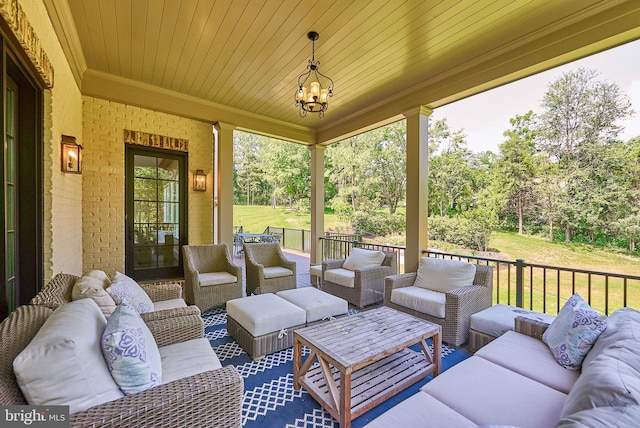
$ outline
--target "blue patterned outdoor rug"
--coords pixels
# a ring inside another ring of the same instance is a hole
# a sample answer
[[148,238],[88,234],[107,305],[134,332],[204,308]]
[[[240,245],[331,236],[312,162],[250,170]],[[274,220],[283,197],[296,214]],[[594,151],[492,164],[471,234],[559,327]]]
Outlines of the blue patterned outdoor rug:
[[[251,428],[279,427],[294,428],[300,427],[313,428],[338,428],[339,424],[302,388],[296,391],[293,387],[293,349],[289,348],[254,361],[228,334],[226,328],[226,312],[223,308],[204,312],[205,334],[223,365],[234,365],[244,380],[244,396],[242,408],[242,422],[244,427]],[[419,388],[431,379],[430,375],[378,406],[352,421],[352,427],[360,428],[390,408],[417,392]],[[443,345],[442,358],[443,370],[447,369],[470,356],[447,345]],[[419,346],[414,349],[419,352]]]

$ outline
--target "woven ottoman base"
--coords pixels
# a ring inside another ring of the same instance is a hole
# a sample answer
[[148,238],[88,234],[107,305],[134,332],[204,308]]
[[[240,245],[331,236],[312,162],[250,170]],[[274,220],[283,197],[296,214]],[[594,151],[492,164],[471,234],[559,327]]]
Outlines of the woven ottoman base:
[[300,328],[305,327],[305,324],[295,326],[287,328],[284,335],[279,331],[274,332],[255,337],[234,319],[227,315],[227,330],[230,336],[250,355],[252,359],[257,359],[269,354],[280,351],[293,346],[293,330]]
[[469,342],[469,351],[474,353],[478,350],[492,341],[496,339],[496,337],[470,329]]

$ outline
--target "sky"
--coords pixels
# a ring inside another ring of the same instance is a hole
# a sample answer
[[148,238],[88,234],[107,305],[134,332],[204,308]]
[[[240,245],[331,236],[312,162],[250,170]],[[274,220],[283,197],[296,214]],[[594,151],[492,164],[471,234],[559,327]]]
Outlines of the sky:
[[612,83],[617,83],[621,91],[629,97],[635,114],[621,122],[625,129],[619,138],[624,141],[640,135],[640,40],[603,52],[500,87],[436,109],[430,119],[435,120],[446,118],[451,130],[462,130],[466,138],[468,148],[475,153],[488,150],[499,153],[498,145],[506,139],[502,133],[510,128],[509,119],[518,115],[522,115],[531,110],[539,114],[542,110],[540,106],[543,95],[549,84],[556,80],[562,73],[575,70],[581,67],[595,69],[600,73],[596,79]]

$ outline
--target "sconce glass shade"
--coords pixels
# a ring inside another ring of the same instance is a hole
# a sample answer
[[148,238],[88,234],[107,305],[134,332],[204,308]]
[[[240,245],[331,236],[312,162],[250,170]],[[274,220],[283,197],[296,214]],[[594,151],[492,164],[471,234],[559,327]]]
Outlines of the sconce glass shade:
[[193,184],[193,190],[196,191],[206,191],[206,176],[205,172],[201,169],[199,169],[194,173]]
[[61,170],[66,173],[72,173],[81,174],[82,170],[82,146],[76,143],[76,139],[72,136],[62,135],[61,150]]

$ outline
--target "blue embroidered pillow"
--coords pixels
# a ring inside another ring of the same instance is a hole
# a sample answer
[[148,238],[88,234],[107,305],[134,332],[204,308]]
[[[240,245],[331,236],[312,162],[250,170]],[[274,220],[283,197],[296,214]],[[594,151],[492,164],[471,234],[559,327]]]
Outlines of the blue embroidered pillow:
[[162,378],[162,368],[160,354],[156,343],[150,331],[135,309],[126,303],[117,306],[108,321],[101,342],[102,352],[112,377],[123,393],[127,395],[139,392],[161,384]]
[[596,312],[576,293],[568,300],[542,337],[542,341],[548,345],[558,363],[565,368],[571,370],[581,370],[582,361],[591,348],[598,337],[607,327],[607,317]]
[[147,293],[141,288],[135,280],[117,271],[114,280],[106,290],[117,304],[121,304],[124,300],[140,313],[154,312],[154,305]]

